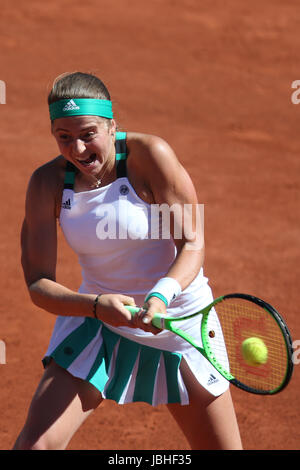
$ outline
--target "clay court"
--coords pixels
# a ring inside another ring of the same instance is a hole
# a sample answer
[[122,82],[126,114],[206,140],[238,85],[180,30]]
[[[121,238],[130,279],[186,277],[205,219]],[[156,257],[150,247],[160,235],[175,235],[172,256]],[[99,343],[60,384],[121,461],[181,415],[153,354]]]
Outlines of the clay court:
[[[300,340],[299,302],[300,256],[300,227],[299,218],[300,196],[300,106],[292,103],[292,82],[300,79],[299,1],[267,1],[175,0],[129,1],[66,0],[47,2],[32,0],[13,2],[2,0],[0,38],[0,78],[6,85],[6,104],[0,104],[1,146],[1,292],[0,339],[6,344],[6,364],[0,364],[0,450],[10,449],[23,425],[30,400],[42,373],[41,359],[47,347],[55,317],[33,306],[27,294],[20,263],[19,235],[24,211],[24,198],[29,177],[35,168],[58,155],[55,140],[51,137],[46,97],[54,79],[63,72],[79,70],[97,73],[108,86],[112,95],[115,115],[121,129],[156,134],[166,139],[190,173],[197,188],[199,202],[205,204],[206,274],[216,295],[232,292],[246,292],[265,299],[279,310],[289,325],[294,341]],[[83,426],[70,443],[69,449],[189,450],[185,439],[164,407],[152,408],[145,404],[120,406],[107,401]],[[300,365],[295,365],[293,378],[287,389],[274,397],[259,397],[232,388],[244,449],[300,449]],[[60,232],[57,280],[75,290],[80,284],[80,272],[74,256],[66,245]]]

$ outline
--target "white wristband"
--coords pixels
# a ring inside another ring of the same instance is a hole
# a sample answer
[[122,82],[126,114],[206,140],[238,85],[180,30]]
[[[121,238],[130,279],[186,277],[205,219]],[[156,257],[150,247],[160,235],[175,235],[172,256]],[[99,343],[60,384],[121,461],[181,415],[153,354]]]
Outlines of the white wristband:
[[173,278],[169,277],[164,277],[159,280],[155,285],[148,293],[146,296],[145,301],[146,301],[151,297],[156,295],[162,300],[163,300],[167,307],[181,292],[181,287],[177,280]]

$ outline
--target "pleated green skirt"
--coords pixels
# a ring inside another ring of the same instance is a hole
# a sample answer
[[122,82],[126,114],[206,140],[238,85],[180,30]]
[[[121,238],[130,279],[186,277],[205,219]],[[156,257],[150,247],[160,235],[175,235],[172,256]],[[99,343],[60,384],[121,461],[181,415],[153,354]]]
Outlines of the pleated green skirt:
[[92,318],[59,317],[57,321],[59,324],[56,329],[57,333],[53,335],[47,352],[42,361],[45,367],[51,358],[59,365],[75,376],[87,381],[97,388],[104,398],[113,400],[120,404],[135,402],[145,402],[154,406],[159,404],[174,403],[188,404],[188,395],[179,370],[182,354],[165,351],[140,344],[119,335],[108,329],[102,322]]

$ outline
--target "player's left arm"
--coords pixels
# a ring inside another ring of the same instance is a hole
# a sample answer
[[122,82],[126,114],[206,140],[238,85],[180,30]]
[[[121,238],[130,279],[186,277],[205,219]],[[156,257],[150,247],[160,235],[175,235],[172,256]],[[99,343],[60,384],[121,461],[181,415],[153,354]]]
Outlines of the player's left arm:
[[[155,204],[161,205],[165,204],[170,210],[170,234],[177,248],[177,255],[175,260],[165,276],[175,278],[179,283],[182,290],[188,286],[198,274],[204,262],[204,242],[203,223],[195,187],[188,173],[179,161],[174,151],[163,139],[153,136],[146,136],[144,142],[146,149],[143,153],[142,162],[142,176],[153,197]],[[160,299],[153,297],[148,302],[148,312],[150,316],[156,312],[165,313],[165,306]]]
[[195,187],[188,173],[179,161],[171,147],[162,139],[153,136],[150,146],[149,171],[145,175],[148,179],[148,183],[154,198],[156,204],[166,204],[170,209],[170,216],[171,220],[170,229],[170,235],[172,236],[177,248],[177,256],[167,275],[176,279],[180,284],[183,289],[187,287],[197,275],[204,261],[204,245],[203,222],[201,219],[200,208]]

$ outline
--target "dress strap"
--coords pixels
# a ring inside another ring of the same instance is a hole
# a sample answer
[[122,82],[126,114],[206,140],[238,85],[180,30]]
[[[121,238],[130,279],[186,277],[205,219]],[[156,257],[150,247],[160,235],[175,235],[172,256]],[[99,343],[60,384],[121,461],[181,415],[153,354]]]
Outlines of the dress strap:
[[126,132],[117,132],[116,135],[115,147],[116,151],[116,164],[117,178],[127,177],[127,169],[126,165],[127,153],[126,136]]
[[76,168],[71,162],[67,161],[65,173],[64,184],[64,189],[69,189],[73,190],[76,172],[77,169]]

